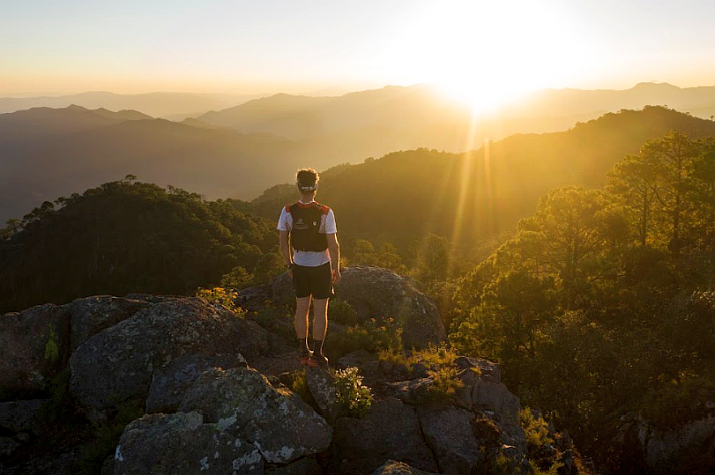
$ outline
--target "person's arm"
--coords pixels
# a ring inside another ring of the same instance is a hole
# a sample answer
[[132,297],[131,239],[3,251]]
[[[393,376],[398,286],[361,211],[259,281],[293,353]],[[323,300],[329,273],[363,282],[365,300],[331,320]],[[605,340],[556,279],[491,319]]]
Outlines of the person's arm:
[[[279,237],[280,249],[284,262],[287,266],[293,263],[292,254],[289,243],[289,231],[285,231],[281,230],[279,233]],[[289,271],[289,274],[292,278],[292,271],[293,271],[292,267]]]
[[339,283],[341,277],[340,268],[340,248],[339,243],[337,237],[337,233],[326,234],[331,262],[332,272],[332,280],[334,284]]

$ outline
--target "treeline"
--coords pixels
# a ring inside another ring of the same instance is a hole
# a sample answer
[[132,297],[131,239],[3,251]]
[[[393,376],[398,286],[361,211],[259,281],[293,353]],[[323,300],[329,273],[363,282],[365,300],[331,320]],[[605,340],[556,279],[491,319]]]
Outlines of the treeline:
[[[601,456],[601,462],[615,470],[628,471],[628,464],[639,464],[635,451],[624,458],[609,452],[621,417],[627,413],[639,414],[653,427],[668,430],[705,415],[705,402],[715,391],[715,295],[711,293],[715,282],[715,136],[696,140],[682,133],[673,132],[646,142],[638,154],[625,157],[608,173],[606,188],[593,191],[571,186],[552,190],[541,199],[534,215],[519,222],[516,235],[458,282],[451,303],[451,340],[461,353],[493,358],[503,364],[506,384],[521,397],[522,403],[548,411],[560,427],[568,428],[583,451]],[[692,459],[693,467],[704,461]]]
[[200,195],[172,187],[164,188],[151,184],[137,182],[129,175],[126,180],[107,183],[79,194],[44,203],[23,218],[10,220],[0,234],[0,312],[14,311],[45,302],[63,303],[79,297],[98,294],[124,295],[131,292],[162,294],[188,294],[203,286],[218,285],[223,277],[242,286],[265,281],[283,271],[274,223],[239,211],[229,203],[222,201],[205,201]]

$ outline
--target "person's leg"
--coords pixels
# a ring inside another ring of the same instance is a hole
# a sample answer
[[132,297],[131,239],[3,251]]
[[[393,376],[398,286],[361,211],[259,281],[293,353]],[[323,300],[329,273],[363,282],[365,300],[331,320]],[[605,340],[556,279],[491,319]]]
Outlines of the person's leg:
[[327,365],[328,360],[323,351],[323,347],[327,332],[328,322],[327,314],[329,298],[332,293],[332,275],[329,263],[314,269],[314,288],[312,289],[314,313],[313,329],[314,349],[314,353],[312,361],[321,365]]
[[300,360],[301,364],[307,364],[308,360],[312,354],[308,344],[308,318],[311,300],[311,296],[296,298],[296,311],[294,321],[294,325],[298,342]]

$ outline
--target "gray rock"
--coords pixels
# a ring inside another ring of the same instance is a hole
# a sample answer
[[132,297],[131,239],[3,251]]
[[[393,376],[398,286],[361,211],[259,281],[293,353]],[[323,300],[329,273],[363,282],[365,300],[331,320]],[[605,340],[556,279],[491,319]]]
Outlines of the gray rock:
[[228,369],[240,366],[246,368],[246,360],[240,355],[225,355],[209,357],[198,355],[185,355],[172,360],[166,365],[154,371],[146,402],[146,413],[153,413],[161,412],[168,413],[177,412],[185,393],[205,370],[212,368],[219,368]]
[[372,475],[432,475],[436,472],[426,472],[412,467],[405,463],[392,460],[389,460],[382,466],[377,469]]
[[113,471],[114,475],[130,475],[148,473],[155,475],[172,475],[180,473],[193,474],[203,473],[220,475],[237,473],[244,474],[263,474],[263,460],[259,451],[255,446],[223,430],[215,424],[204,423],[201,414],[194,412],[186,414],[155,414],[147,415],[129,424],[126,428],[115,451]]
[[342,473],[370,473],[389,460],[399,460],[417,468],[429,471],[437,471],[437,465],[423,438],[417,417],[413,409],[396,399],[390,399],[382,401],[375,402],[363,419],[341,418],[336,421],[334,439],[335,456],[339,459],[348,459],[336,470]]
[[[425,348],[431,343],[436,345],[447,340],[447,335],[436,307],[426,296],[417,290],[410,279],[396,274],[388,270],[376,267],[355,266],[342,269],[342,280],[336,289],[341,299],[349,303],[356,311],[360,322],[368,322],[372,317],[380,321],[393,317],[403,332],[402,336],[405,347]],[[294,298],[293,287],[286,273],[274,280],[272,284],[272,296],[275,303],[282,304],[291,302]]]
[[468,369],[459,373],[464,386],[456,391],[455,399],[459,405],[476,413],[484,413],[498,424],[502,432],[502,444],[516,447],[522,454],[526,454],[526,437],[519,423],[520,404],[518,398],[513,394],[500,382],[492,382],[494,376],[488,375],[481,375]]
[[256,355],[267,351],[267,333],[258,325],[240,318],[224,307],[198,298],[168,299],[143,309],[130,317],[92,337],[79,347],[70,359],[71,374],[70,391],[80,404],[92,411],[102,411],[128,400],[140,400],[143,404],[151,384],[154,369],[162,367],[173,359],[188,354],[213,355],[239,353],[245,356]]
[[228,431],[254,444],[267,462],[283,464],[304,456],[321,452],[328,448],[332,439],[332,430],[325,420],[320,416],[297,395],[285,388],[274,388],[263,375],[251,369],[235,368],[227,370],[213,369],[206,370],[186,393],[179,410],[183,412],[199,411],[208,422],[215,422],[220,429]]
[[266,467],[264,473],[267,475],[322,475],[322,468],[317,462],[314,456],[308,456],[310,457],[305,457],[287,465],[279,466]]
[[417,405],[426,402],[429,397],[429,388],[433,383],[433,379],[427,377],[407,381],[403,381],[387,384],[394,392],[395,397],[408,404],[413,405]]
[[66,305],[71,314],[71,346],[72,352],[90,337],[122,321],[150,304],[144,301],[101,295],[78,299]]
[[[45,304],[29,308],[19,313],[8,313],[0,316],[0,388],[15,392],[33,392],[46,389],[48,383],[64,365],[69,357],[70,349],[70,313],[66,307],[59,307],[52,304]],[[56,344],[56,354],[52,349]],[[54,337],[51,342],[52,333]]]
[[471,421],[475,416],[467,410],[450,406],[435,408],[419,408],[417,414],[426,441],[437,459],[441,473],[454,474],[477,473],[480,463],[485,459],[485,455],[480,452],[478,443],[473,433]]
[[331,423],[339,416],[342,411],[337,399],[337,393],[334,378],[326,369],[306,367],[306,379],[309,390],[316,402],[322,416]]
[[37,433],[38,425],[38,413],[47,400],[45,399],[16,401],[0,403],[0,429],[12,432],[33,432]]
[[20,447],[20,444],[12,438],[4,437],[0,436],[0,457],[7,457],[14,453],[16,449]]
[[669,431],[662,431],[650,428],[644,421],[639,420],[638,425],[640,442],[644,450],[647,464],[651,467],[655,467],[671,458],[677,457],[680,453],[697,448],[707,441],[712,441],[715,436],[715,416],[689,422],[681,428]]

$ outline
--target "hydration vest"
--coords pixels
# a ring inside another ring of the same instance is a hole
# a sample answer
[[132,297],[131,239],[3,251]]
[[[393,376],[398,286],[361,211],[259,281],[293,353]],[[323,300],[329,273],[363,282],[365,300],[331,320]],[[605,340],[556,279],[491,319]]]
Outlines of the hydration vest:
[[328,248],[327,239],[325,234],[319,232],[323,216],[327,216],[330,209],[329,207],[313,202],[307,205],[298,202],[286,206],[286,212],[290,213],[293,219],[293,225],[291,231],[291,245],[295,250],[302,251],[322,252]]

